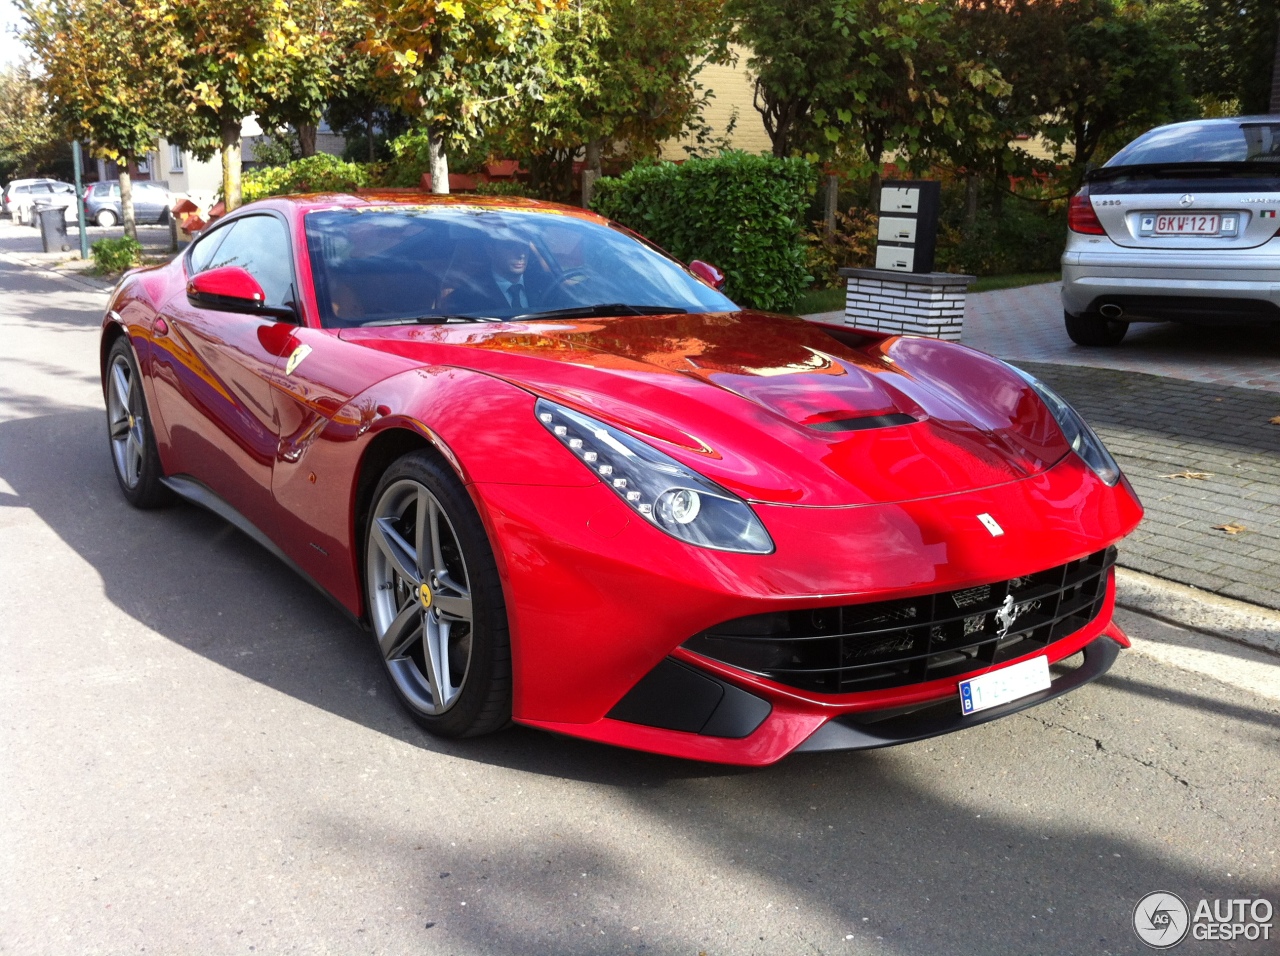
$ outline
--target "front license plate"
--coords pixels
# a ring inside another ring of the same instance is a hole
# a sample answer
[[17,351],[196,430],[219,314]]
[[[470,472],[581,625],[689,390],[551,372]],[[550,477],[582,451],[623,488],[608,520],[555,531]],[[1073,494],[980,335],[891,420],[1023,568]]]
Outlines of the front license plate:
[[967,715],[1019,699],[1049,687],[1051,683],[1047,657],[1042,655],[959,683],[962,713]]
[[1215,214],[1211,215],[1199,214],[1162,214],[1155,217],[1154,231],[1155,235],[1216,235],[1219,231],[1219,216]]

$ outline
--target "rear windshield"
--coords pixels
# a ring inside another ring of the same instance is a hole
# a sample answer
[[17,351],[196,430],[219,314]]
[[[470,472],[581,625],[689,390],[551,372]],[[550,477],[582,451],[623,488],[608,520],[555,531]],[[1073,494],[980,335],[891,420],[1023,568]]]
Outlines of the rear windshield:
[[1234,123],[1210,122],[1177,124],[1152,130],[1138,138],[1115,155],[1105,166],[1156,165],[1180,163],[1211,163],[1280,162],[1280,119]]

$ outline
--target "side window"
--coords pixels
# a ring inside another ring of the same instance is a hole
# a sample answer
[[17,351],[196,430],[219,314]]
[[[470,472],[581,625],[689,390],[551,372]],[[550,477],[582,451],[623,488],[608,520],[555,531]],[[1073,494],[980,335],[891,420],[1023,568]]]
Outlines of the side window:
[[210,258],[206,267],[210,269],[234,265],[242,267],[257,279],[263,288],[268,306],[281,307],[291,303],[293,278],[288,237],[284,225],[273,216],[255,215],[238,220]]
[[31,192],[31,187],[28,185],[23,185],[15,188],[14,192],[21,195],[30,194]]
[[189,260],[189,268],[192,275],[205,271],[209,262],[222,242],[227,237],[235,226],[210,231],[196,240],[192,247]]
[[111,194],[112,198],[120,198],[120,188],[118,184],[113,184],[111,187]]

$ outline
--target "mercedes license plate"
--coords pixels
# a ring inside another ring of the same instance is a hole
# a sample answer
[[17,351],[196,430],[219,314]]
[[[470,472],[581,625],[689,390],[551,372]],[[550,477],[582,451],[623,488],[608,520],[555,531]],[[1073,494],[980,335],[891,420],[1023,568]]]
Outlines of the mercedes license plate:
[[1218,235],[1221,218],[1216,214],[1160,214],[1155,217],[1154,234],[1159,235]]
[[962,713],[967,715],[1019,699],[1049,687],[1051,683],[1047,657],[1042,655],[959,683]]

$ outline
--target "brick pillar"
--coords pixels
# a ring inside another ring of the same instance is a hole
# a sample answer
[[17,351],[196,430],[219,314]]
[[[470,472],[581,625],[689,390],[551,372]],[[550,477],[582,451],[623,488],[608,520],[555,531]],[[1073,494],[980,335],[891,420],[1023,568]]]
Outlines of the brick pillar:
[[843,268],[839,272],[847,281],[845,324],[872,331],[931,337],[953,341],[961,339],[966,291],[974,276],[945,273],[912,273],[875,269]]

